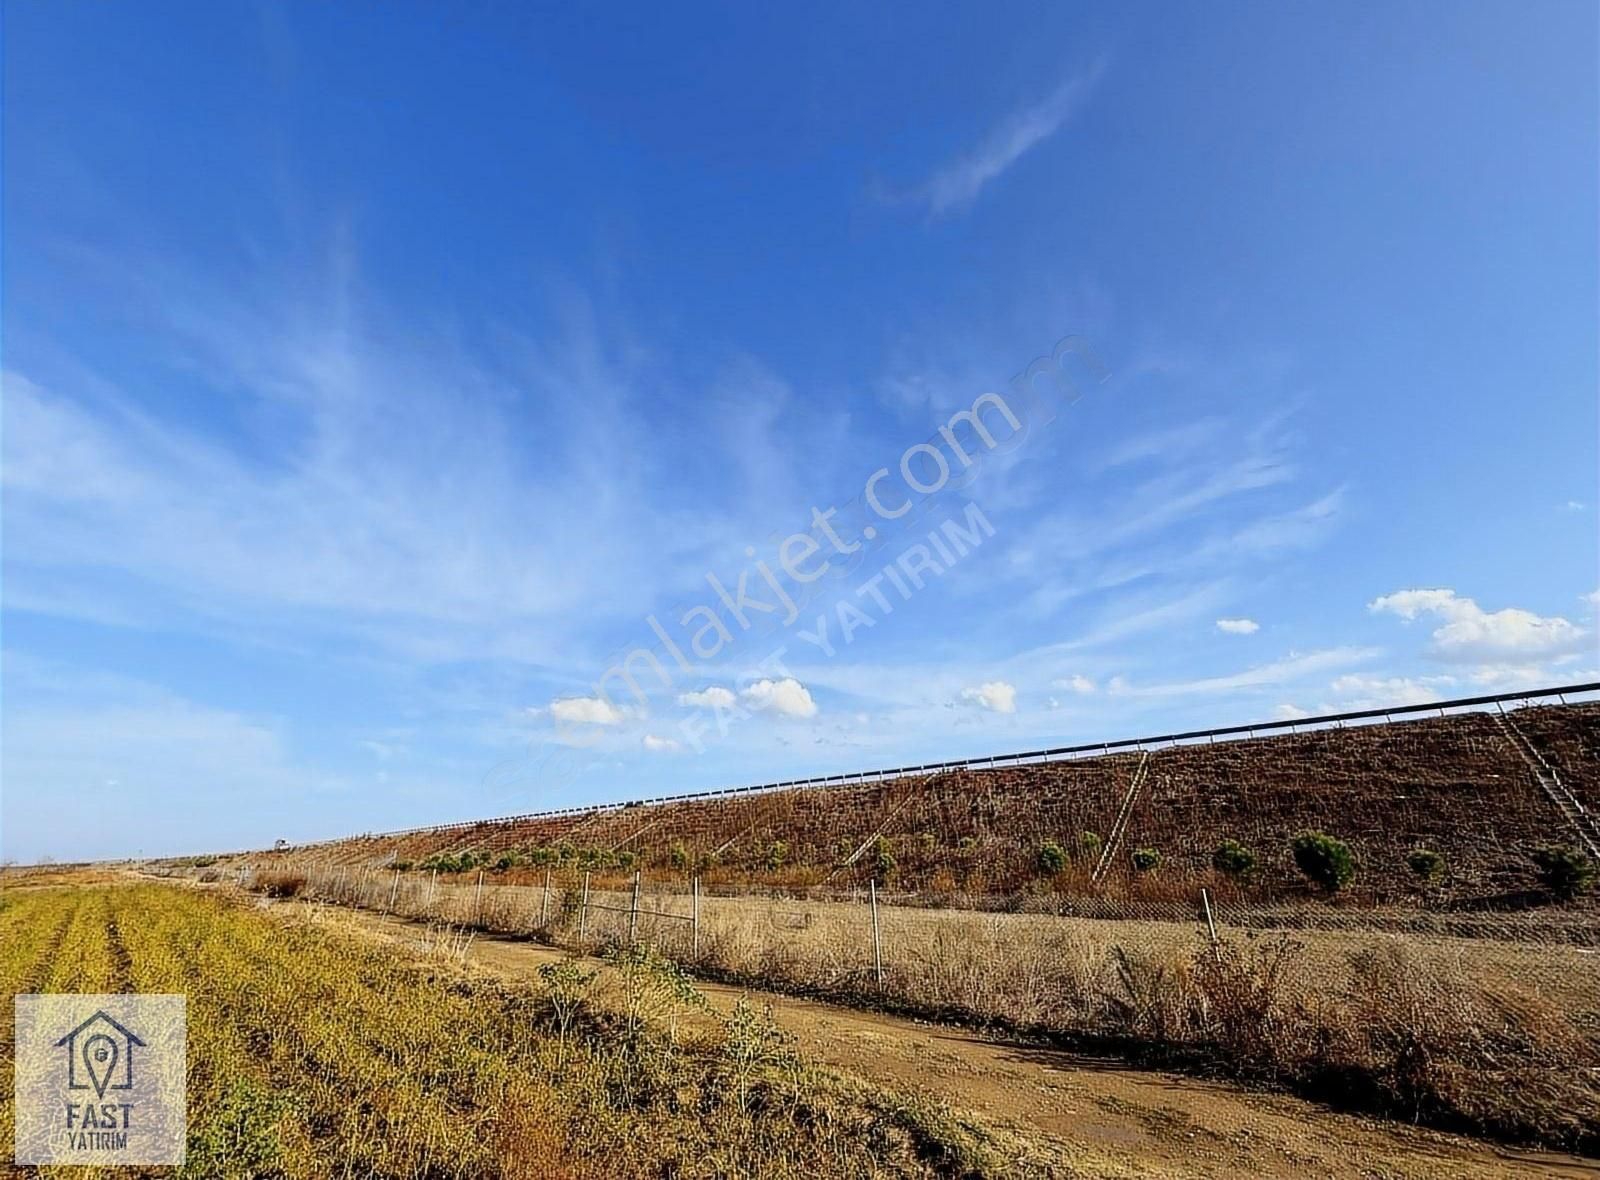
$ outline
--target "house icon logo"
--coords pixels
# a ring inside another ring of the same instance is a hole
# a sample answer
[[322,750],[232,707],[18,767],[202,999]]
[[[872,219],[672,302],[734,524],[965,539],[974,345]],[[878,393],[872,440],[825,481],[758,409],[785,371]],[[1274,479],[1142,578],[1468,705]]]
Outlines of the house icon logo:
[[68,1090],[92,1090],[103,1100],[108,1090],[126,1091],[133,1089],[134,1047],[144,1048],[145,1042],[133,1032],[101,1009],[54,1043],[67,1051]]
[[[11,1074],[12,1158],[30,1176],[30,1165],[67,1165],[92,1167],[175,1166],[184,1163],[187,1132],[187,997],[181,994],[85,993],[18,993],[14,998]],[[13,1174],[0,1163],[0,1174]]]

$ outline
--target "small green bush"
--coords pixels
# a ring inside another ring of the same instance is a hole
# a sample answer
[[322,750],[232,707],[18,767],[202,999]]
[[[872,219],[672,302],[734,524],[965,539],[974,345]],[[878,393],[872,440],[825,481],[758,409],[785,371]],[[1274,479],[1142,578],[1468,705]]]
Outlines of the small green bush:
[[1092,860],[1098,858],[1102,849],[1102,840],[1099,834],[1092,831],[1081,831],[1078,835],[1078,850],[1081,857]]
[[1137,848],[1131,855],[1132,864],[1138,872],[1149,872],[1154,870],[1159,866],[1161,859],[1160,853],[1156,850],[1151,848]]
[[1546,846],[1535,850],[1532,855],[1541,884],[1562,900],[1570,900],[1594,886],[1596,866],[1579,847]]
[[1424,847],[1413,848],[1407,855],[1406,862],[1413,875],[1423,884],[1431,884],[1441,879],[1445,875],[1446,863],[1443,855]]
[[893,875],[896,868],[897,862],[889,842],[886,838],[880,835],[876,840],[874,846],[873,863],[877,876],[886,880]]
[[1068,860],[1065,850],[1058,844],[1052,841],[1046,841],[1039,846],[1036,857],[1038,871],[1044,876],[1054,876],[1066,868]]
[[769,846],[766,857],[766,865],[767,869],[775,871],[783,866],[789,850],[787,844],[782,841],[775,841]]
[[674,841],[669,848],[669,860],[672,867],[677,870],[682,871],[688,869],[691,863],[690,856],[682,841]]
[[1319,888],[1331,895],[1345,886],[1354,876],[1355,862],[1349,848],[1344,842],[1321,832],[1308,831],[1298,834],[1291,843],[1291,850],[1297,867],[1304,876]]
[[1255,866],[1255,855],[1237,841],[1229,839],[1221,842],[1213,852],[1211,862],[1215,870],[1233,878],[1242,878],[1251,873]]

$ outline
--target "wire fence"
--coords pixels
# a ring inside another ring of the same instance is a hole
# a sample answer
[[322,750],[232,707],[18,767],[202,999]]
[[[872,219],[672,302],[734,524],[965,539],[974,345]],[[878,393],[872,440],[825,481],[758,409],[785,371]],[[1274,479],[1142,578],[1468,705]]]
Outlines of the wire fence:
[[293,895],[395,918],[536,940],[586,954],[642,942],[702,973],[805,993],[886,1000],[918,1009],[1052,1026],[1051,1003],[1126,986],[1119,978],[1131,960],[1181,974],[1198,956],[1216,952],[1217,944],[1291,947],[1294,963],[1290,983],[1308,995],[1333,995],[1356,986],[1360,964],[1375,955],[1402,956],[1430,978],[1468,979],[1533,995],[1591,1026],[1600,1026],[1600,909],[1583,905],[1526,913],[1451,916],[1397,908],[1248,903],[1199,893],[1191,902],[1120,901],[1107,898],[996,897],[989,908],[939,909],[911,903],[916,896],[880,891],[876,884],[796,896],[708,893],[694,877],[607,876],[552,868],[532,882],[498,884],[488,872],[454,879],[439,874],[314,865],[232,870],[225,879],[244,888]]

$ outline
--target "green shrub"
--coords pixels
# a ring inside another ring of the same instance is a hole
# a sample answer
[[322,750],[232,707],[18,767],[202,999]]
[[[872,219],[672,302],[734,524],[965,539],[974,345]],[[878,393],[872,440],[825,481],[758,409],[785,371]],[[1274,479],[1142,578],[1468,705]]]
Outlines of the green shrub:
[[1349,848],[1344,842],[1320,832],[1309,831],[1298,834],[1291,843],[1293,858],[1300,872],[1316,886],[1331,895],[1349,883],[1355,873],[1355,862]]
[[1078,849],[1080,856],[1086,859],[1098,859],[1102,849],[1102,840],[1099,834],[1092,831],[1081,831],[1078,835]]
[[186,1156],[189,1174],[227,1176],[265,1176],[283,1173],[285,1163],[278,1129],[292,1109],[292,1100],[249,1078],[228,1079],[222,1094],[199,1128],[189,1136]]
[[1442,879],[1445,873],[1446,864],[1443,855],[1424,847],[1413,848],[1407,855],[1406,862],[1413,875],[1423,884],[1430,884]]
[[874,843],[873,864],[877,876],[886,880],[893,875],[897,863],[888,840],[880,834]]
[[1250,851],[1237,841],[1229,839],[1221,842],[1213,852],[1211,862],[1215,870],[1233,878],[1242,878],[1251,873],[1255,866],[1255,857]]
[[451,874],[467,872],[490,864],[490,855],[486,852],[479,853],[467,851],[458,853],[435,853],[426,858],[416,866],[419,870]]
[[783,841],[774,841],[768,848],[766,856],[766,866],[768,870],[775,871],[782,867],[787,856],[789,846]]
[[1562,900],[1570,900],[1591,888],[1596,876],[1595,865],[1579,847],[1546,846],[1535,850],[1532,855],[1541,884]]
[[669,862],[674,869],[681,871],[687,870],[691,863],[691,858],[682,841],[674,841],[669,847]]
[[605,870],[619,866],[621,856],[607,849],[595,847],[584,847],[576,850],[575,856],[578,868],[593,872]]
[[1133,851],[1131,855],[1132,864],[1136,871],[1143,872],[1149,872],[1155,870],[1161,862],[1161,856],[1157,850],[1150,848],[1138,848]]
[[1054,876],[1066,868],[1068,859],[1065,850],[1058,844],[1052,841],[1046,841],[1039,846],[1036,856],[1038,871],[1044,876]]

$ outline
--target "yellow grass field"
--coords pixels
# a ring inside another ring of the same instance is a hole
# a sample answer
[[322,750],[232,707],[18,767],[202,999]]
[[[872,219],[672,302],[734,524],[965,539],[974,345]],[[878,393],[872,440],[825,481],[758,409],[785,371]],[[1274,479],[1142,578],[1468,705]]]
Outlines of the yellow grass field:
[[[475,973],[443,954],[417,959],[328,923],[299,920],[217,892],[148,884],[0,889],[0,977],[10,992],[184,992],[189,997],[188,1156],[182,1175],[244,1177],[930,1176],[976,1174],[1071,1174],[1050,1147],[989,1129],[929,1102],[882,1092],[806,1064],[762,1012],[743,1004],[726,1019],[704,1015],[696,992],[673,966],[643,951],[619,960],[620,994],[601,1004],[589,973],[575,964],[557,965],[526,986]],[[14,1115],[9,1090],[0,1111],[0,1138],[9,1143]],[[10,1077],[9,1019],[0,1067]]]

